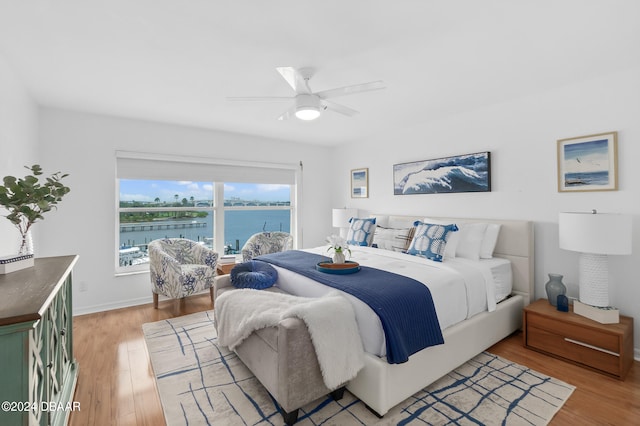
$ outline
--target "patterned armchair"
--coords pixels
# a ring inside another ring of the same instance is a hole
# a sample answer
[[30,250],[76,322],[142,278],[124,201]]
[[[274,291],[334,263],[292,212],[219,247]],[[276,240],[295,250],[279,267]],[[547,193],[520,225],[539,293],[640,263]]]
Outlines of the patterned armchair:
[[213,303],[213,282],[216,271],[216,265],[218,258],[218,253],[188,239],[171,238],[152,241],[148,247],[150,262],[150,273],[154,308],[158,309],[158,294],[171,298],[181,298],[208,289],[210,290],[211,298]]
[[293,249],[293,238],[290,233],[282,232],[261,232],[251,236],[244,245],[241,251],[243,257],[243,261],[246,262],[257,256],[261,255],[289,250]]

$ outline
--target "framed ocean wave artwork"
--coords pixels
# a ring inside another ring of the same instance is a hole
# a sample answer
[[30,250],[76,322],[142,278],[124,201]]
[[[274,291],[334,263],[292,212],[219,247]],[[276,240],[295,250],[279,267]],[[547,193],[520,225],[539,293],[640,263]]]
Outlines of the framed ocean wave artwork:
[[617,190],[618,186],[617,169],[617,132],[604,133],[557,140],[558,174],[558,192],[599,191],[606,191]]
[[393,165],[394,187],[394,195],[476,192],[491,192],[490,152],[479,152],[475,153],[406,163],[397,164]]

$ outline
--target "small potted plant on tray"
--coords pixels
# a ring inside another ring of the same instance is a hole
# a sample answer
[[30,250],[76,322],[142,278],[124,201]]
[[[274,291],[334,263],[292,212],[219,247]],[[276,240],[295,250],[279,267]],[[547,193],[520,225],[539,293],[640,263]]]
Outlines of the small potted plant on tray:
[[342,264],[346,263],[345,253],[349,253],[349,257],[351,254],[347,241],[344,238],[337,235],[332,235],[326,238],[330,245],[327,251],[333,250],[333,254],[332,259],[333,263],[338,264]]

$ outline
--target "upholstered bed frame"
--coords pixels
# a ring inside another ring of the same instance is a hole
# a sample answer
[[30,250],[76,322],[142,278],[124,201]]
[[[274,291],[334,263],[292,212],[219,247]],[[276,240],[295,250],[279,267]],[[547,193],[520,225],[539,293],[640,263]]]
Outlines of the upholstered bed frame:
[[[400,364],[388,364],[385,359],[365,353],[365,366],[356,377],[347,384],[347,389],[367,405],[372,411],[381,416],[394,406],[520,328],[523,307],[529,304],[534,295],[534,254],[533,223],[529,221],[482,219],[448,218],[433,217],[438,220],[456,222],[488,222],[502,224],[494,256],[509,259],[512,265],[513,279],[513,290],[511,296],[498,304],[495,312],[484,312],[444,330],[445,344],[427,348],[411,356],[408,362]],[[278,362],[299,355],[300,348],[295,339],[290,339],[285,347],[279,345],[273,361],[276,365],[261,366],[263,370],[285,368]],[[241,358],[246,364],[258,365],[255,361],[262,349],[256,346],[251,351],[243,351]],[[216,295],[224,288],[231,285],[227,277],[220,277],[216,282]],[[424,217],[398,216],[389,216],[390,220],[410,222]],[[286,374],[276,379],[276,385],[266,386],[273,388],[285,386]],[[322,388],[320,394],[314,394],[314,398],[299,402],[309,402],[328,391]],[[287,394],[295,394],[301,389],[287,388]],[[302,340],[307,348],[308,336],[302,336]],[[311,362],[311,368],[319,368],[316,362]],[[285,407],[298,409],[301,405]],[[279,395],[273,395],[280,403]],[[283,332],[274,329],[272,333]]]

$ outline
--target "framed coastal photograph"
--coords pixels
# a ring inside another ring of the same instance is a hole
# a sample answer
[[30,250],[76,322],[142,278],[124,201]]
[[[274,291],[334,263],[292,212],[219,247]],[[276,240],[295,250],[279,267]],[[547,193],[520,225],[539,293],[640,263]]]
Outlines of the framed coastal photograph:
[[491,192],[490,165],[490,152],[480,152],[476,153],[412,162],[393,165],[394,195],[423,194],[473,192]]
[[599,191],[606,191],[617,190],[618,186],[617,171],[617,132],[604,133],[557,140],[558,182],[558,192]]
[[368,198],[368,168],[357,169],[351,170],[351,198]]

